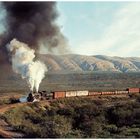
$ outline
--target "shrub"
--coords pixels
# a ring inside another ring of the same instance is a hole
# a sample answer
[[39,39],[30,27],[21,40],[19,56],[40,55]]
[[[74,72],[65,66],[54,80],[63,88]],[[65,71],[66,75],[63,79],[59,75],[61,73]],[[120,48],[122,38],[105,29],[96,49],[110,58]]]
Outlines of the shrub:
[[9,103],[12,104],[21,102],[19,100],[19,99],[13,97],[9,99]]
[[106,127],[107,131],[109,131],[111,133],[117,133],[118,131],[118,129],[116,125],[112,124],[111,125],[107,125]]
[[63,138],[67,137],[67,135],[73,130],[71,130],[72,128],[70,119],[68,119],[62,116],[58,115],[57,115],[53,117],[50,117],[46,118],[45,122],[43,123],[45,127],[44,128],[46,131],[46,137],[51,138]]
[[9,99],[0,99],[0,105],[9,104],[10,103]]

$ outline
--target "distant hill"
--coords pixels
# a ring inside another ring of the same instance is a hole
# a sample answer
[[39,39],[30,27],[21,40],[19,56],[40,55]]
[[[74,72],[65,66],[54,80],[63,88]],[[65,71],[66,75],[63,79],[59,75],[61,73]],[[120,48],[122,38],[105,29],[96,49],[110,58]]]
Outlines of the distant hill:
[[[37,58],[45,63],[47,67],[49,72],[61,73],[78,72],[119,72],[123,73],[132,72],[140,72],[140,57],[125,57],[127,58],[121,57],[116,57],[118,56],[113,57],[101,55],[89,56],[72,54],[64,55],[53,55],[48,54],[44,55],[38,55]],[[1,73],[0,79],[3,79],[5,76],[13,79],[13,78],[18,75],[16,74],[12,71],[12,67],[10,65],[0,64],[0,75]]]
[[68,71],[66,72],[73,71],[82,72],[87,71],[112,72],[140,72],[140,57],[125,57],[127,58],[121,57],[116,57],[118,56],[113,57],[101,55],[89,56],[72,54],[64,55],[52,55],[49,54],[45,55],[40,55],[39,58],[43,61],[44,61],[47,66],[48,66],[48,70],[52,72],[54,71],[61,72]]

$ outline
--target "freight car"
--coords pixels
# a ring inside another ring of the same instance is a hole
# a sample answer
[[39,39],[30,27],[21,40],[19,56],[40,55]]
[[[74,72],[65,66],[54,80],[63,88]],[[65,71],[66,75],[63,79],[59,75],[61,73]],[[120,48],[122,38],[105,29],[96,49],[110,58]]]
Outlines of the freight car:
[[88,96],[89,94],[89,92],[87,91],[77,91],[76,94],[78,96]]
[[64,91],[56,91],[54,92],[53,93],[53,97],[54,99],[59,98],[65,98],[66,96],[66,92]]
[[127,91],[115,91],[115,94],[126,94],[130,93],[126,90]]
[[89,96],[93,96],[100,95],[103,93],[99,92],[89,91]]
[[66,91],[66,97],[74,97],[78,94],[77,93],[76,91]]
[[106,92],[101,92],[102,95],[111,95],[115,94],[115,92],[109,91],[104,91]]
[[127,88],[126,90],[130,93],[140,93],[140,88]]

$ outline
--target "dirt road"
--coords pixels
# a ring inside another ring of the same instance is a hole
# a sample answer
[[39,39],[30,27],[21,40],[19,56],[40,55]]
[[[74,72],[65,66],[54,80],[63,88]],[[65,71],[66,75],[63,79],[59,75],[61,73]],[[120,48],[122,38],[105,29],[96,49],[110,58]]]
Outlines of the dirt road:
[[[15,132],[14,130],[4,119],[0,118],[0,138],[22,138],[24,135],[23,134],[19,132]],[[28,103],[15,103],[17,104],[13,104],[0,106],[0,115],[1,115],[7,111],[14,108],[18,106],[23,106]]]

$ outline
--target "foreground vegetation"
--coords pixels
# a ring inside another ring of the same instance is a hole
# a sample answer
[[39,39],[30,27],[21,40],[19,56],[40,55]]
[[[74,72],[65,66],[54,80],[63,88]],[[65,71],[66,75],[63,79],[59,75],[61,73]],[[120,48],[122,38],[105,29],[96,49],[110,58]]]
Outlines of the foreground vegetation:
[[52,102],[48,102],[47,104],[42,102],[38,103],[32,103],[27,105],[23,107],[17,107],[5,113],[3,117],[15,130],[20,131],[24,133],[26,138],[85,138],[140,138],[140,95],[132,96],[128,98],[105,98],[101,97],[96,99],[87,97],[88,98],[73,98],[56,100]]

